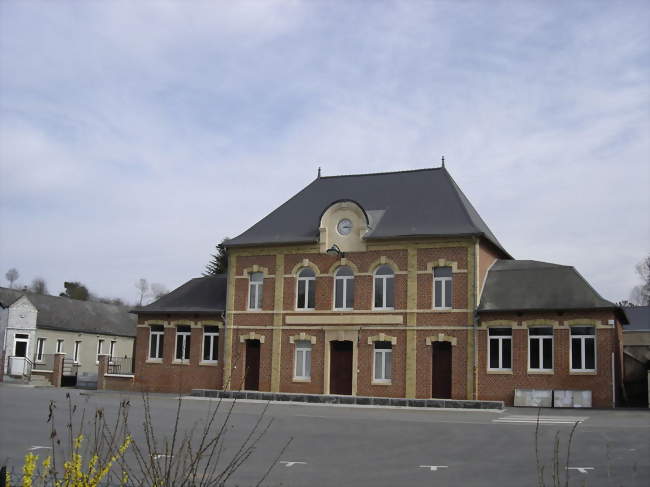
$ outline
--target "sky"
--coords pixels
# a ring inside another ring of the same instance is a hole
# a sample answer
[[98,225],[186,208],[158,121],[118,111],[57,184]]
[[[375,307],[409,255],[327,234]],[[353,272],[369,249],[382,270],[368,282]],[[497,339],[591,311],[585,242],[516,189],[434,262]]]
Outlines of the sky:
[[136,281],[142,277],[172,289],[201,274],[217,242],[238,235],[312,181],[321,166],[324,176],[437,167],[444,153],[448,170],[504,246],[515,258],[540,260],[575,266],[605,299],[626,299],[639,280],[634,266],[650,253],[650,4],[645,1],[426,2],[422,1],[163,1],[47,2],[2,0],[0,10],[0,285],[6,286],[5,271],[17,267],[22,285],[44,277],[52,294],[62,292],[64,281],[82,281],[94,294],[137,301]]

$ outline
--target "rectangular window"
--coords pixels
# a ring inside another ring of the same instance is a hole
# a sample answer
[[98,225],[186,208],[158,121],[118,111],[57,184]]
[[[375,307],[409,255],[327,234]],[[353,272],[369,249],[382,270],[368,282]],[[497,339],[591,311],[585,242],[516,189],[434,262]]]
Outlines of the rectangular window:
[[73,362],[77,364],[79,363],[80,349],[81,343],[83,342],[79,341],[75,341],[74,349],[73,354]]
[[391,379],[392,357],[392,343],[388,341],[379,341],[374,343],[374,372],[373,379],[377,382],[389,382]]
[[488,370],[512,370],[512,328],[489,328],[488,333]]
[[43,360],[44,350],[46,338],[37,338],[36,356],[35,359],[36,362],[42,362]]
[[115,351],[116,345],[117,342],[112,340],[111,342],[110,340],[109,355],[109,362],[110,360],[111,362],[115,355]]
[[532,371],[548,371],[553,369],[553,327],[534,327],[528,329],[529,339],[529,353],[528,351],[529,361],[528,368]]
[[219,332],[218,327],[214,326],[204,326],[203,351],[203,362],[218,362],[218,348]]
[[164,338],[164,325],[151,325],[150,328],[150,338],[149,355],[149,359],[154,359],[154,360],[163,358]]
[[98,339],[97,346],[97,354],[96,361],[99,362],[99,355],[102,354],[103,350],[104,339]]
[[64,351],[64,340],[62,339],[57,339],[56,352],[59,353],[63,353]]
[[452,308],[452,268],[447,266],[448,267],[438,267],[434,268],[434,308]]
[[311,375],[311,342],[307,340],[299,340],[295,342],[295,356],[294,360],[295,364],[294,371],[294,379],[304,379],[302,380],[310,379]]
[[190,356],[190,349],[191,327],[187,325],[181,325],[177,326],[176,339],[176,353],[175,358],[180,361],[189,360]]
[[248,305],[250,310],[257,310],[262,309],[263,283],[264,276],[262,272],[254,272],[249,274],[249,301]]
[[575,326],[571,328],[571,371],[594,371],[596,368],[595,327],[591,326]]

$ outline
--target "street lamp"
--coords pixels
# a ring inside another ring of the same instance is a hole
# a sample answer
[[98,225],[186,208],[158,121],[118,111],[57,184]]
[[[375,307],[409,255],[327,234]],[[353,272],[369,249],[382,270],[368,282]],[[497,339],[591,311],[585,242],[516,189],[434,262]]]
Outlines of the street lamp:
[[342,258],[346,255],[341,251],[337,244],[333,244],[331,248],[327,249],[326,252],[329,255],[336,256],[340,256],[338,257]]

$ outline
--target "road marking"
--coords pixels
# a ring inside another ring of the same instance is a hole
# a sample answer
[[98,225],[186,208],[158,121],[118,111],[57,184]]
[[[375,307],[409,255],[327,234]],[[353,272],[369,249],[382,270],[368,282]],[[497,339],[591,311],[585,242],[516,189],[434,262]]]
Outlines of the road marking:
[[440,468],[448,468],[448,466],[432,465],[420,465],[419,468],[429,468],[431,472],[432,471],[436,471]]
[[521,423],[528,424],[551,424],[570,424],[581,423],[587,420],[588,417],[545,416],[539,416],[541,417],[526,415],[515,415],[511,416],[506,416],[491,420],[494,423],[510,423],[517,424]]
[[32,451],[40,449],[50,449],[53,447],[47,446],[32,446],[32,447],[28,449],[28,451]]
[[286,467],[291,467],[297,464],[305,464],[308,462],[294,461],[281,461],[278,463],[282,463],[285,464]]
[[157,460],[161,458],[172,458],[173,456],[174,455],[159,454],[155,454],[151,457],[155,460]]
[[584,474],[588,474],[588,470],[593,470],[596,468],[592,467],[567,467],[567,470],[577,470],[581,473]]

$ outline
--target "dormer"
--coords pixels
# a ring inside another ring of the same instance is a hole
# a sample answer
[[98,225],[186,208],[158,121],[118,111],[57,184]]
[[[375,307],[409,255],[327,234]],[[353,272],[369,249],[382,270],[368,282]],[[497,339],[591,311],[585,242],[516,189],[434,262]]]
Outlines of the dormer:
[[369,222],[367,213],[359,204],[351,200],[340,200],[333,203],[325,209],[321,216],[319,229],[320,233],[320,250],[323,254],[334,245],[337,245],[341,252],[352,252],[365,251],[367,248],[366,243],[363,239],[369,228]]

